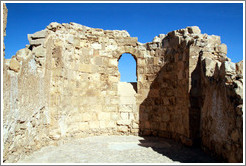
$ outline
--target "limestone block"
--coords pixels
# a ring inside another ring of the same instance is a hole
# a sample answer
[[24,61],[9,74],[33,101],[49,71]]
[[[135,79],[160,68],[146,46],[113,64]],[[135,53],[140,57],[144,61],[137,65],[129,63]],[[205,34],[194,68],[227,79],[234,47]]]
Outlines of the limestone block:
[[145,59],[138,59],[137,63],[138,67],[143,66],[147,65],[146,64]]
[[157,36],[156,35],[152,41],[153,42],[161,42],[161,39]]
[[120,104],[119,107],[119,112],[133,112],[133,104]]
[[116,82],[114,83],[119,82],[119,77],[115,76],[109,76],[108,81],[111,82]]
[[243,60],[237,63],[236,64],[236,72],[239,74],[243,74]]
[[118,120],[117,123],[117,125],[130,125],[131,124],[131,120]]
[[9,66],[10,70],[12,70],[16,72],[19,72],[21,66],[19,62],[14,58],[13,57],[10,61],[10,65]]
[[233,132],[231,134],[231,139],[235,142],[237,142],[239,139],[239,134],[238,130],[233,130]]
[[146,129],[150,129],[151,125],[150,127],[150,122],[149,121],[145,121],[144,124],[144,125]]
[[211,77],[214,75],[214,74],[216,63],[215,61],[211,59],[206,57],[207,58],[203,58],[205,59],[203,60],[205,64],[205,65],[206,73],[205,71],[206,75],[206,76]]
[[31,54],[31,52],[28,48],[24,48],[19,50],[16,52],[16,58],[19,62],[24,60],[28,58]]
[[62,26],[60,25],[62,24],[60,24],[56,22],[53,22],[49,24],[46,28],[49,30],[55,31]]
[[33,34],[30,34],[29,37],[33,39],[45,38],[47,35],[48,34],[47,29],[46,29],[39,31]]
[[45,47],[39,46],[38,47],[34,47],[33,50],[34,55],[35,53],[35,57],[39,58],[44,57],[45,57],[46,53],[46,49],[43,48]]
[[92,118],[90,113],[88,112],[84,113],[82,113],[82,116],[81,119],[82,117],[81,121],[91,121]]
[[132,128],[134,129],[138,129],[139,128],[139,124],[135,123],[133,123]]
[[79,64],[79,69],[78,70],[82,72],[91,73],[92,71],[92,66],[89,64]]
[[124,97],[125,96],[119,98],[119,103],[122,104],[135,104],[136,103],[135,98],[136,97],[126,97],[128,96]]
[[113,121],[108,121],[107,123],[107,127],[110,128],[115,128],[116,127],[116,123]]
[[94,64],[100,66],[104,65],[103,64],[103,59],[100,57],[95,57],[93,60]]
[[234,80],[234,84],[236,85],[235,88],[236,86],[235,90],[236,94],[240,96],[241,99],[243,99],[243,83],[242,82],[238,80]]
[[128,113],[122,112],[124,113],[120,113],[121,119],[124,120],[129,120],[129,118]]
[[119,116],[118,117],[118,113],[114,112],[111,112],[111,120],[115,121],[118,120]]
[[213,35],[209,35],[208,37],[207,35],[208,45],[209,46],[213,46],[213,47],[217,46],[221,44],[221,41],[220,36]]
[[117,50],[118,46],[116,45],[109,45],[105,48],[108,49],[111,51]]
[[104,109],[108,112],[116,112],[118,109],[118,105],[114,105],[111,104],[109,105]]
[[129,120],[134,120],[135,118],[134,114],[132,113],[128,113],[128,116]]
[[171,121],[170,120],[170,114],[164,114],[163,113],[162,118],[161,120],[165,122]]
[[76,37],[75,36],[73,44],[75,48],[79,48],[80,46],[80,38]]
[[128,132],[128,127],[126,126],[118,126],[118,131],[121,132]]
[[169,44],[172,48],[173,47],[179,45],[181,42],[181,38],[177,36],[175,36],[175,37],[170,39]]
[[45,40],[45,38],[41,38],[37,39],[30,39],[29,41],[30,45],[36,46],[43,45]]
[[223,62],[225,63],[225,70],[226,74],[231,75],[231,74],[235,74],[236,70],[236,64],[232,62],[227,61]]
[[94,49],[102,49],[101,43],[100,45],[98,42],[96,42],[94,43],[90,46]]
[[87,122],[79,122],[77,126],[78,126],[78,129],[84,131],[88,130],[89,126],[89,123]]
[[99,126],[101,129],[105,129],[107,126],[107,121],[106,121],[102,120],[104,121],[99,121]]
[[98,129],[100,125],[99,122],[100,121],[89,121],[89,128],[92,129]]
[[217,51],[225,54],[226,56],[227,52],[227,45],[226,44],[222,44],[217,47]]
[[119,38],[117,41],[118,44],[128,46],[136,46],[137,42],[138,42],[138,38],[136,37],[127,37],[123,38]]
[[159,45],[156,43],[148,43],[148,48],[151,50],[156,50],[157,49]]
[[108,63],[109,67],[117,67],[118,66],[118,62],[117,59],[109,59]]
[[111,118],[110,113],[111,112],[99,112],[98,115],[98,120],[103,120],[110,121]]
[[190,26],[192,27],[187,27],[189,33],[192,34],[200,34],[201,32],[201,31],[198,26]]

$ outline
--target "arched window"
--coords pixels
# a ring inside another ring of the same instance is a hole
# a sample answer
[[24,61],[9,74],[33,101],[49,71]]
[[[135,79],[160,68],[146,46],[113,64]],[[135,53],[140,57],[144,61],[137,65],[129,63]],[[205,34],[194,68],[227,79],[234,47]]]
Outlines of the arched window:
[[123,53],[125,54],[122,54],[118,61],[118,66],[120,74],[120,80],[121,82],[125,82],[136,83],[137,81],[137,73],[136,68],[137,70],[136,61],[132,55],[128,53]]

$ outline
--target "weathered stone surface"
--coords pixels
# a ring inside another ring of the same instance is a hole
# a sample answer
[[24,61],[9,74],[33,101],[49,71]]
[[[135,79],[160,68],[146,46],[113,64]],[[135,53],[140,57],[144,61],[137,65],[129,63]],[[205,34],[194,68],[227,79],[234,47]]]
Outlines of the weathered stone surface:
[[14,58],[12,58],[10,62],[10,67],[9,65],[10,70],[12,70],[16,72],[19,72],[20,68],[20,63]]
[[201,32],[202,31],[198,28],[200,27],[194,26],[190,27],[188,27],[188,32],[192,34],[200,34]]
[[[151,135],[172,138],[190,146],[197,140],[197,133],[201,133],[202,146],[230,161],[241,162],[242,123],[242,112],[239,111],[243,95],[242,62],[236,64],[225,60],[226,46],[220,43],[220,37],[202,34],[199,28],[195,26],[173,31],[167,34],[161,34],[151,42],[143,44],[138,42],[136,37],[132,37],[125,31],[113,31],[87,27],[74,23],[67,24],[51,23],[45,30],[37,32],[29,36],[30,47],[21,50],[9,61],[4,61],[4,108],[3,112],[4,146],[4,161],[16,162],[25,153],[30,153],[49,144],[55,144],[59,141],[71,137],[81,137],[90,135],[111,134],[128,134]],[[128,83],[120,82],[120,74],[118,70],[118,62],[123,53],[131,53],[137,61],[137,83]],[[223,152],[222,148],[226,146],[230,150]],[[231,145],[222,140],[234,141]],[[235,150],[236,143],[241,146]],[[8,72],[12,69],[16,72]],[[233,127],[227,124],[235,124]],[[211,145],[216,146],[215,150]]]
[[5,55],[5,50],[4,37],[6,36],[6,32],[7,18],[8,10],[5,3],[3,3],[3,58]]

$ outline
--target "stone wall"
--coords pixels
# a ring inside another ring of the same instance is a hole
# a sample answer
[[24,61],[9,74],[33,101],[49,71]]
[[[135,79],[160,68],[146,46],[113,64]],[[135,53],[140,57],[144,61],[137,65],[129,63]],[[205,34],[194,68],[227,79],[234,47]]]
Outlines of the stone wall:
[[[6,36],[6,32],[7,18],[8,11],[5,3],[3,3],[3,41],[4,43],[4,37]],[[5,55],[5,44],[3,43],[3,58]]]
[[[111,30],[106,30],[91,28],[74,23],[67,24],[51,23],[47,28],[28,36],[30,45],[20,50],[10,60],[6,60],[4,65],[4,108],[3,112],[4,142],[4,161],[9,162],[15,162],[22,156],[49,144],[55,144],[61,140],[77,137],[106,134],[111,135],[124,134],[143,135],[141,136],[151,135],[172,138],[187,145],[192,145],[202,139],[202,145],[220,155],[220,151],[211,148],[205,140],[213,141],[210,137],[218,136],[219,140],[220,131],[214,131],[213,136],[207,136],[212,123],[217,120],[213,115],[210,119],[211,123],[207,124],[206,118],[212,114],[210,109],[206,107],[208,101],[204,97],[208,97],[219,83],[207,83],[208,88],[201,89],[206,76],[201,74],[205,70],[196,69],[202,66],[199,60],[199,55],[218,63],[231,62],[226,56],[226,46],[220,43],[220,37],[201,34],[199,27],[189,27],[157,36],[150,43],[141,44],[136,37],[130,37],[127,31]],[[137,83],[120,83],[120,74],[118,70],[118,61],[123,53],[129,53],[135,58],[137,65]],[[240,127],[235,132],[243,132]],[[223,156],[228,159],[228,154]],[[233,106],[232,111],[237,110]],[[224,98],[229,97],[227,93]],[[230,133],[226,135],[231,138]],[[239,134],[240,140],[243,136]]]
[[[202,85],[203,105],[201,105],[201,138],[202,144],[205,150],[214,152],[212,153],[221,158],[225,159],[229,162],[243,162],[243,109],[243,78],[241,73],[243,69],[241,65],[242,61],[236,64],[228,61],[224,62],[220,65],[214,66],[209,59],[203,59],[203,65],[206,71],[203,71],[204,75],[202,78]],[[211,67],[214,71],[213,75],[207,75],[207,70],[211,70]]]

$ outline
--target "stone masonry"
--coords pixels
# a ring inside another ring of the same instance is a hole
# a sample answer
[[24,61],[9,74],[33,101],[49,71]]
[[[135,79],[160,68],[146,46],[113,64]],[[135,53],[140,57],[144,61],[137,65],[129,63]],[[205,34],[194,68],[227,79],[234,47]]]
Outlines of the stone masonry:
[[[202,34],[199,28],[195,26],[185,28],[156,36],[153,41],[144,44],[140,43],[136,37],[131,37],[126,30],[105,30],[87,27],[76,23],[62,24],[54,22],[41,31],[28,35],[29,45],[19,51],[10,59],[4,59],[3,72],[3,134],[4,152],[3,157],[5,162],[15,162],[24,156],[47,145],[55,144],[60,140],[73,137],[83,137],[91,135],[139,135],[143,136],[152,135],[162,137],[171,138],[190,146],[198,144],[211,153],[230,162],[242,162],[243,153],[243,114],[242,110],[243,104],[243,62],[233,63],[226,57],[227,49],[226,45],[221,43],[219,36]],[[135,58],[137,66],[137,83],[120,83],[120,74],[118,70],[118,61],[123,53],[129,53]]]

